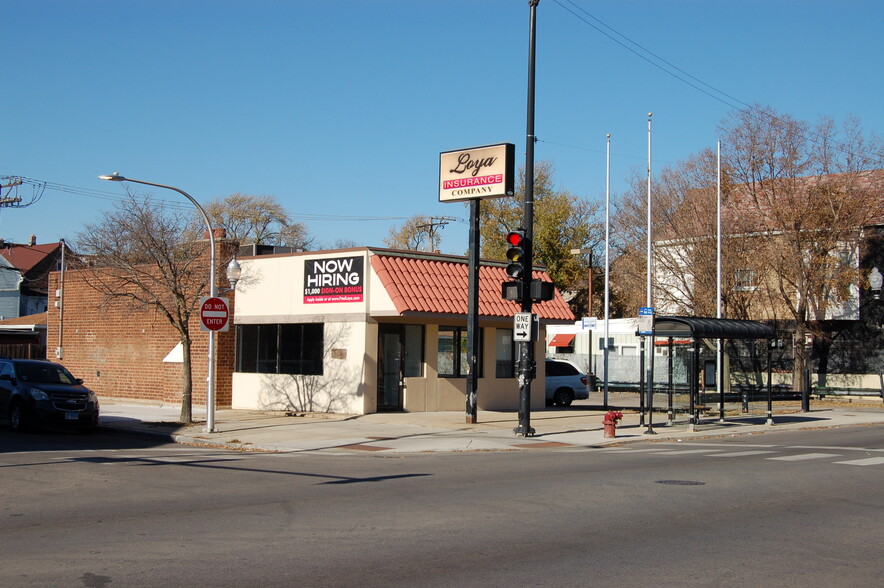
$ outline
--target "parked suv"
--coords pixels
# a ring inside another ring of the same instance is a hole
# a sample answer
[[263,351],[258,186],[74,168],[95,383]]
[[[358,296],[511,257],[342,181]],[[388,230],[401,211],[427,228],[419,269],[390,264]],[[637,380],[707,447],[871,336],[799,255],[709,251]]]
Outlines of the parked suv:
[[554,404],[558,406],[568,406],[576,399],[588,399],[589,395],[587,386],[588,376],[582,373],[576,365],[568,361],[547,359],[545,363],[545,380],[546,402],[547,406]]
[[6,418],[13,430],[20,431],[39,425],[63,425],[74,426],[82,430],[91,430],[98,424],[99,402],[94,392],[83,386],[83,380],[75,377],[62,365],[47,361],[0,358],[0,417]]

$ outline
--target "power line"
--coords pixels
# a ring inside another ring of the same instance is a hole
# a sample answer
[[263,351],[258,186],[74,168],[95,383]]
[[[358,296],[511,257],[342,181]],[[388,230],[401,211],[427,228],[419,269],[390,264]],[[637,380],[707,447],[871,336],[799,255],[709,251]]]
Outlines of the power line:
[[[17,176],[3,176],[0,180],[8,179],[18,181],[16,185],[29,184],[42,187],[51,191],[65,193],[114,202],[124,202],[128,196],[120,193],[79,187],[53,182],[39,180]],[[291,216],[302,220],[317,221],[354,222],[395,221],[408,219],[412,216],[378,216],[356,215],[342,215],[303,213],[291,213]],[[161,207],[188,212],[194,210],[189,203],[160,199],[152,199],[151,202]],[[450,217],[453,221],[465,222],[464,219]],[[9,187],[0,184],[0,188]]]
[[[700,92],[731,108],[744,111],[758,120],[784,122],[780,118],[741,100],[703,81],[644,47],[605,23],[571,0],[563,0],[574,8],[566,7],[562,0],[553,0],[561,8],[615,43],[665,73]],[[812,143],[826,143],[850,158],[854,153],[848,145],[838,141],[833,141],[806,128],[805,137]],[[599,27],[604,27],[610,34]],[[598,26],[589,20],[594,21]]]

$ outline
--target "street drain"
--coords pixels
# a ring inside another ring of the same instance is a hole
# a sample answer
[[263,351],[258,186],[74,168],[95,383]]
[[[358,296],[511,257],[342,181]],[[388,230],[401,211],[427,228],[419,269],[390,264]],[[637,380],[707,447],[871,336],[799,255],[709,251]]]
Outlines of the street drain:
[[668,485],[691,486],[705,485],[705,483],[700,481],[680,480],[659,480],[654,483]]

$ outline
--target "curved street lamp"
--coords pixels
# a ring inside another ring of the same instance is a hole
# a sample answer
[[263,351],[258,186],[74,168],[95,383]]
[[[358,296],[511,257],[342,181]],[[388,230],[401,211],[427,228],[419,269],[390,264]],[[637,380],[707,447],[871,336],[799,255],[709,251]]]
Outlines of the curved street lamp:
[[[109,175],[100,175],[98,179],[119,182],[126,181],[175,191],[183,195],[197,208],[203,219],[208,230],[210,250],[210,297],[215,298],[217,294],[215,275],[215,243],[214,232],[209,218],[202,206],[190,195],[178,188],[162,184],[128,178],[116,172]],[[207,409],[206,431],[210,433],[215,432],[215,330],[209,330],[208,372]]]

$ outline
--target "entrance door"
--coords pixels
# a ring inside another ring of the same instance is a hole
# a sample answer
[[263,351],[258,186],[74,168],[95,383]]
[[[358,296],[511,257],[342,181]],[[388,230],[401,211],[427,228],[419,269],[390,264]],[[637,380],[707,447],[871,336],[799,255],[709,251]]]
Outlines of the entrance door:
[[403,367],[403,330],[400,325],[379,325],[379,341],[378,388],[377,411],[396,411],[402,409],[402,387],[404,378]]

